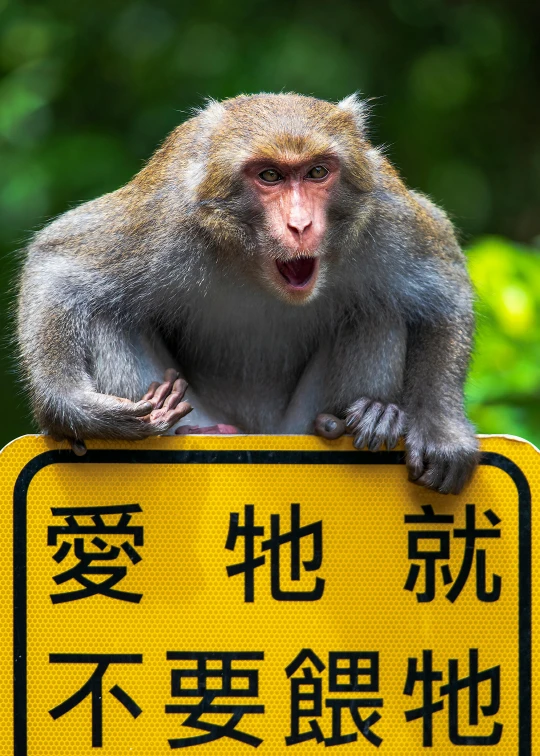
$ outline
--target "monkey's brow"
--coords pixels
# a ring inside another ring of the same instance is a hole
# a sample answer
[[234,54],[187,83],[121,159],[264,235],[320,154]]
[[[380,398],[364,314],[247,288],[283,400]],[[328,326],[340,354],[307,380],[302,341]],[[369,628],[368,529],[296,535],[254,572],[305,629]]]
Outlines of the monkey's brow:
[[297,169],[307,165],[315,165],[319,163],[330,162],[333,164],[339,164],[339,158],[334,153],[328,152],[323,152],[291,157],[285,155],[281,156],[260,155],[251,158],[244,164],[244,169],[272,166],[279,168]]

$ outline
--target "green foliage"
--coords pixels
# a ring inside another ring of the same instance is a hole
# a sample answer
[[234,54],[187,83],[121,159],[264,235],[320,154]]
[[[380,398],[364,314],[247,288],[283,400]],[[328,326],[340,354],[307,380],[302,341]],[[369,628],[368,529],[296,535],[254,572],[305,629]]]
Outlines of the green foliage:
[[[293,90],[335,100],[357,90],[374,99],[371,131],[374,142],[388,144],[387,151],[410,185],[428,193],[446,208],[467,239],[490,233],[533,245],[540,234],[540,98],[536,97],[540,50],[536,39],[540,15],[540,4],[438,0],[342,0],[333,4],[320,0],[205,0],[196,4],[171,0],[94,0],[90,2],[0,0],[0,276],[0,314],[8,312],[16,264],[14,253],[35,229],[72,205],[114,189],[129,179],[167,133],[208,95],[219,99],[243,92]],[[472,245],[471,266],[482,303],[477,352],[468,389],[470,410],[481,431],[516,432],[538,441],[538,258],[532,251],[491,239]],[[9,335],[11,328],[6,316],[0,387],[6,399],[0,443],[31,429],[26,406],[14,378]]]
[[522,436],[540,446],[540,253],[508,242],[498,237],[488,237],[479,240],[469,251],[469,269],[477,291],[477,334],[475,355],[467,386],[467,396],[470,416],[482,433],[507,433]]

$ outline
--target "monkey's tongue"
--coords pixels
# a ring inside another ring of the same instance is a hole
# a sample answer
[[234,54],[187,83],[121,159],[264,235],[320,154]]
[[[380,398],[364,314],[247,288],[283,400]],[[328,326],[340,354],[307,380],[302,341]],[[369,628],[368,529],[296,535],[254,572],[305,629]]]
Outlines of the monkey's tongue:
[[297,288],[301,288],[307,285],[312,277],[315,267],[315,257],[301,257],[287,261],[276,261],[277,267],[280,273],[290,285]]

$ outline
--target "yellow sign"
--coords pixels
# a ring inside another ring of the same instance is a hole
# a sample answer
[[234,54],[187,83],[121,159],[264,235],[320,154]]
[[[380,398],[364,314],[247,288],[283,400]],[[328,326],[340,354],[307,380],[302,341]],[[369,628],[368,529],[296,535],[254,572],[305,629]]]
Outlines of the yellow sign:
[[539,528],[540,456],[528,443],[506,438],[484,438],[482,466],[462,495],[445,497],[407,483],[402,451],[374,453],[354,451],[349,438],[330,443],[313,437],[206,437],[160,438],[142,443],[91,443],[84,458],[47,438],[27,436],[7,446],[0,457],[1,497],[0,517],[2,601],[0,621],[2,692],[0,711],[0,754],[17,756],[158,755],[182,750],[195,754],[316,754],[333,745],[337,754],[480,754],[540,755],[539,693],[539,645],[531,632],[538,606],[539,549],[530,550]]

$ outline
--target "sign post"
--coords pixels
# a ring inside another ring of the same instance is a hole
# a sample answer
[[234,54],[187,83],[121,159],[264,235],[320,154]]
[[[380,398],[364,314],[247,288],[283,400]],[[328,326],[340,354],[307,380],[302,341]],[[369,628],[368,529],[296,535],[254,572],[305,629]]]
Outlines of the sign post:
[[531,581],[540,566],[539,530],[540,456],[533,446],[516,439],[492,437],[482,439],[483,461],[473,481],[459,497],[446,497],[408,484],[402,451],[373,453],[354,451],[350,439],[329,442],[313,437],[254,436],[159,438],[141,443],[91,442],[84,458],[45,437],[26,436],[7,446],[0,456],[1,583],[0,662],[3,683],[0,710],[0,756],[157,755],[179,750],[195,754],[314,754],[335,745],[339,754],[501,753],[522,756],[540,752],[540,723],[531,716],[538,708],[539,648],[532,634],[540,591]]

